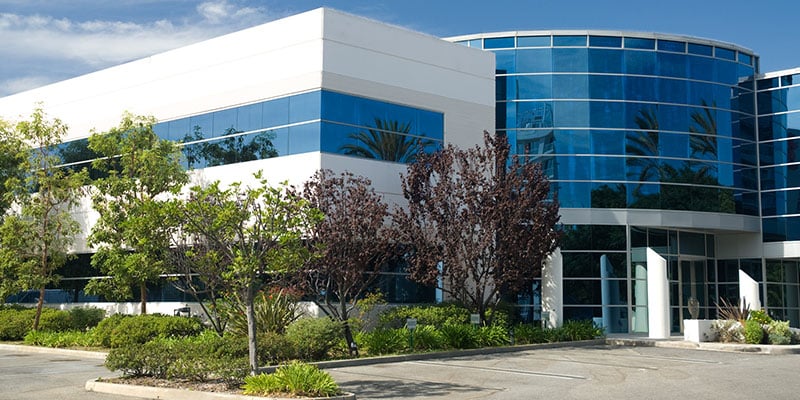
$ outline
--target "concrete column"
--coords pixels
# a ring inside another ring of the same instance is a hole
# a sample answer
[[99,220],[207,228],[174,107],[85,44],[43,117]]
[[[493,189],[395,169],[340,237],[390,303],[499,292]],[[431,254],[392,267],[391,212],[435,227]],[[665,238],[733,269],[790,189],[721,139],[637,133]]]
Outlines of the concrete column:
[[648,305],[647,296],[647,269],[645,264],[641,263],[636,263],[634,267],[635,268],[634,293],[634,309],[633,332],[647,332],[648,328],[647,305]]
[[667,277],[667,264],[666,260],[653,250],[647,247],[647,274],[648,314],[648,327],[649,337],[655,339],[665,339],[669,338],[670,332],[669,287]]
[[548,327],[554,327],[561,326],[563,319],[563,261],[560,249],[556,249],[550,256],[544,266],[542,272],[542,312],[549,312],[549,317],[546,322]]
[[758,282],[756,281],[745,272],[740,269],[739,271],[739,287],[740,307],[747,306],[751,310],[760,310],[761,307]]

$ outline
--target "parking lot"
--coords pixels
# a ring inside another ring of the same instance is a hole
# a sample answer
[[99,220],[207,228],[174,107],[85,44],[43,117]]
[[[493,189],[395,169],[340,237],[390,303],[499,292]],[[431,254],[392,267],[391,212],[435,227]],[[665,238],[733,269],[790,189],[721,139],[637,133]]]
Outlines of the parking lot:
[[647,347],[619,347],[597,346],[582,348],[560,348],[491,355],[340,368],[328,370],[344,389],[356,393],[359,399],[590,399],[709,399],[714,398],[737,399],[769,398],[780,399],[800,398],[800,355],[772,355],[718,352]]

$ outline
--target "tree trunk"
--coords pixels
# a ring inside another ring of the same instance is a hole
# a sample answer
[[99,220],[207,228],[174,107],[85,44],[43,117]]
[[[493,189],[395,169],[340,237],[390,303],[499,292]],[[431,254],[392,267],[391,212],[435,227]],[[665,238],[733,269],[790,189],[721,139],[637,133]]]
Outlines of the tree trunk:
[[249,289],[248,292],[244,299],[245,303],[245,310],[247,322],[248,340],[249,365],[251,375],[256,375],[258,372],[257,347],[257,337],[255,316],[254,309],[254,296]]
[[340,317],[343,323],[344,333],[345,338],[348,345],[349,353],[351,357],[359,357],[358,347],[354,340],[351,327],[349,324],[348,317],[347,303],[342,296],[340,299]]
[[33,325],[33,329],[34,331],[38,330],[41,315],[44,301],[45,293],[45,287],[41,287],[39,291],[39,297],[38,301],[34,320]]
[[141,311],[141,315],[146,315],[147,313],[146,305],[147,303],[147,292],[146,283],[142,282],[140,284]]

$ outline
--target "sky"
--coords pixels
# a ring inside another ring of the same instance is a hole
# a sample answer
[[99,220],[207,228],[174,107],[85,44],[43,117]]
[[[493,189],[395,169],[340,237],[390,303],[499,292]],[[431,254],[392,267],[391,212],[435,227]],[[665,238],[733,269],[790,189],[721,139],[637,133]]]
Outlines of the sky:
[[441,37],[483,32],[561,29],[603,29],[678,34],[707,38],[736,44],[753,50],[761,56],[761,72],[800,67],[800,42],[794,29],[800,16],[800,0],[537,0],[336,0],[332,1],[284,0],[0,0],[0,97],[87,73],[291,15],[324,6]]

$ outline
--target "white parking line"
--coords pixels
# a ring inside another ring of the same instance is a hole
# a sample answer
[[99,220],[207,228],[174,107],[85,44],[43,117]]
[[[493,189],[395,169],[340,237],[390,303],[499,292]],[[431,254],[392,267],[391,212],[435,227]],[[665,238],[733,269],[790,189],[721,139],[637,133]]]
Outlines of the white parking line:
[[408,362],[414,364],[440,366],[458,368],[480,370],[504,373],[534,376],[539,376],[559,379],[582,380],[589,379],[586,377],[577,375],[561,374],[521,370],[487,367],[482,367],[458,364],[450,363],[444,363],[425,361]]

